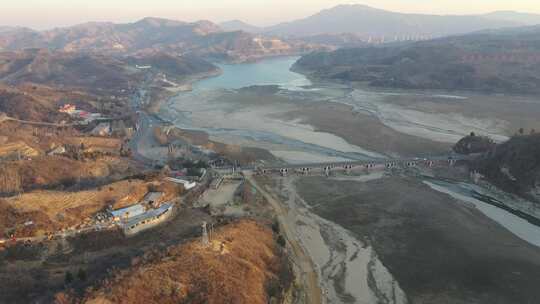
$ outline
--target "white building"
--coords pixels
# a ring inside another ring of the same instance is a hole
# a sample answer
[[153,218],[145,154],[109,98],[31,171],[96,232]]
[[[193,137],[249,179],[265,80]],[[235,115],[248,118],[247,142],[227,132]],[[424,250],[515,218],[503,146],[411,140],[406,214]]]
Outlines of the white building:
[[181,184],[183,185],[185,190],[189,190],[195,187],[198,184],[195,182],[190,182],[186,180],[179,179],[168,177],[167,176],[166,180],[177,184]]
[[139,216],[145,213],[146,211],[145,207],[144,206],[140,204],[136,204],[128,207],[112,211],[111,211],[114,221],[127,220],[131,218]]

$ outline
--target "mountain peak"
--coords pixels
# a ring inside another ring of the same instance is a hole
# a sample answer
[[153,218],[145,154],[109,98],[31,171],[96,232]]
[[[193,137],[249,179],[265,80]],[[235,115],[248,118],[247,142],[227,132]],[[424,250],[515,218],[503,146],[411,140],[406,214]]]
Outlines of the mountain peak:
[[380,9],[374,8],[366,5],[360,4],[341,4],[321,11],[319,14],[328,13],[339,13],[348,12],[355,11],[353,12],[366,11],[383,11]]
[[220,23],[219,26],[226,31],[242,31],[252,33],[257,33],[261,31],[261,28],[252,25],[240,20],[236,19],[232,20],[231,20]]
[[154,17],[146,17],[134,23],[137,24],[142,24],[155,27],[174,26],[182,25],[186,24],[185,22],[174,20],[162,18]]

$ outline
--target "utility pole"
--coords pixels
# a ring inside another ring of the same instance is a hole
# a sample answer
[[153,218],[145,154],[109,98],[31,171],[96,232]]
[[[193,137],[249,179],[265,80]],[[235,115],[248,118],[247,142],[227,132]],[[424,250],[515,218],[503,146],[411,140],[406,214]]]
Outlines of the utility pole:
[[207,224],[205,220],[202,224],[202,244],[205,248],[206,247],[209,245],[209,241],[207,229]]

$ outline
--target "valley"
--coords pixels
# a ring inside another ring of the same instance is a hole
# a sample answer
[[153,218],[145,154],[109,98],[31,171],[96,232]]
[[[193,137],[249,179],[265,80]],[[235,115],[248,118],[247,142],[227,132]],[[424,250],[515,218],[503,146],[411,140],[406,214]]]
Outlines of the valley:
[[254,26],[240,20],[221,22],[142,17],[36,30],[23,27],[0,27],[0,303],[106,304],[111,303],[262,303],[282,304],[367,303],[404,304],[452,303],[507,304],[537,302],[540,273],[540,125],[538,26],[540,15],[505,11],[460,15],[412,14],[352,4],[334,6],[309,16],[274,25]]

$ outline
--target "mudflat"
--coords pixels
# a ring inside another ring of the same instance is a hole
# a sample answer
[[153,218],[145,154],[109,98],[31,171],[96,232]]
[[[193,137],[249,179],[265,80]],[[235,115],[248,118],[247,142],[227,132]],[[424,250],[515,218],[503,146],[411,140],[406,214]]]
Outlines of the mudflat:
[[319,102],[315,103],[311,103],[300,110],[287,113],[287,117],[293,119],[303,118],[303,122],[312,126],[318,131],[331,133],[343,138],[348,142],[366,149],[388,155],[413,156],[419,156],[433,154],[442,154],[450,150],[450,144],[435,141],[399,132],[383,124],[377,117],[356,111],[350,106],[331,102]]
[[540,249],[520,239],[498,224],[485,216],[473,207],[429,188],[419,180],[407,177],[384,178],[367,182],[341,181],[317,177],[308,177],[297,181],[298,193],[313,207],[313,211],[322,217],[341,225],[372,245],[383,263],[397,280],[411,303],[537,303],[540,296]]

